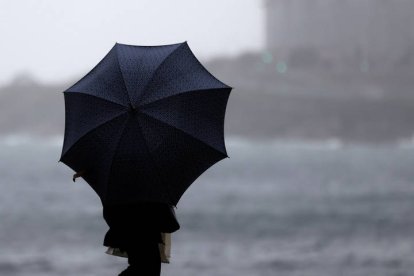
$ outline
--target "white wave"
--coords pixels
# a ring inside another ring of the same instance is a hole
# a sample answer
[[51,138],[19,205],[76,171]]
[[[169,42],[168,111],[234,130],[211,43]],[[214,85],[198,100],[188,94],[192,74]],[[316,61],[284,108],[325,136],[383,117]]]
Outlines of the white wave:
[[333,138],[321,140],[310,140],[276,139],[249,139],[244,137],[236,136],[229,136],[226,140],[226,144],[229,148],[250,147],[253,145],[257,148],[258,147],[284,148],[305,149],[320,149],[335,150],[340,149],[344,147],[343,141],[337,138]]
[[[310,149],[327,149],[331,150],[340,149],[343,147],[343,142],[339,139],[335,138],[323,140],[306,140],[274,139],[251,139],[240,136],[228,136],[226,139],[226,146],[238,148],[242,147],[250,147],[254,146],[255,148],[260,147],[287,148]],[[55,135],[45,136],[20,133],[16,134],[0,135],[0,145],[10,147],[22,146],[26,145],[33,146],[38,146],[61,147],[63,143],[63,135]],[[414,139],[411,143],[413,143]]]
[[20,133],[18,134],[14,134],[4,135],[0,136],[0,145],[8,147],[15,147],[27,145],[32,146],[41,146],[54,147],[58,147],[62,146],[63,140],[63,136],[60,135],[46,136],[35,135]]
[[410,149],[414,148],[414,133],[410,138],[402,139],[400,139],[397,143],[398,147],[402,149]]

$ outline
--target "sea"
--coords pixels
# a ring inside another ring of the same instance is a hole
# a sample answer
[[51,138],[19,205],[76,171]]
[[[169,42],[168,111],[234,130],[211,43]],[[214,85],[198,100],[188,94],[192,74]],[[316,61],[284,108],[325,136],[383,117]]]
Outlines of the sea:
[[[195,181],[178,203],[176,213],[182,229],[172,234],[171,263],[162,265],[162,275],[177,276],[346,276],[414,276],[414,142],[407,141],[385,144],[368,144],[344,143],[337,139],[322,141],[265,140],[250,140],[239,137],[225,137],[229,157],[215,164]],[[59,161],[63,137],[35,137],[27,135],[0,136],[0,276],[53,276],[114,276],[127,267],[127,259],[106,254],[103,239],[108,228],[102,217],[102,205],[93,190],[82,179],[72,182],[73,171]]]

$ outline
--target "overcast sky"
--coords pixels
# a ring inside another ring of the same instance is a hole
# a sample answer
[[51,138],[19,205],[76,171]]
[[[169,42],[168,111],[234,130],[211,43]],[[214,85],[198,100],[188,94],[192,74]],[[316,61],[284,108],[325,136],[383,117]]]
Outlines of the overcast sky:
[[0,0],[0,85],[7,83],[18,73],[28,73],[45,82],[54,82],[71,79],[89,71],[108,52],[115,42],[129,44],[146,45],[167,44],[188,41],[190,47],[200,59],[205,60],[211,57],[225,55],[236,55],[244,51],[257,50],[264,46],[263,17],[263,5],[261,0],[89,0],[58,1],[54,0],[24,0],[14,1]]

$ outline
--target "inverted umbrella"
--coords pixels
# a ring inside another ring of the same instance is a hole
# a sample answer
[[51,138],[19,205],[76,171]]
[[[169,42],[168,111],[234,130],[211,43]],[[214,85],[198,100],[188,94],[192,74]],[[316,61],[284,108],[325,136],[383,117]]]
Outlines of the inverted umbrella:
[[104,203],[160,202],[176,205],[183,194],[194,181],[212,165],[227,157],[224,138],[224,121],[227,102],[232,88],[221,82],[205,69],[193,54],[186,42],[176,44],[157,46],[136,46],[116,43],[106,56],[85,76],[64,92],[65,110],[65,133],[60,161],[77,172],[83,172],[82,177],[95,191]]

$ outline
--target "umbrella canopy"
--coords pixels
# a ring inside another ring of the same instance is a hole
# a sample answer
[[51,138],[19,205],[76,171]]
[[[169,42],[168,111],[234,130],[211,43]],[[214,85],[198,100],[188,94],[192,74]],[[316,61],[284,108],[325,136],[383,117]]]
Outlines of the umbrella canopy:
[[160,202],[176,205],[183,194],[194,181],[205,171],[214,164],[227,157],[224,139],[224,121],[227,102],[232,88],[218,80],[204,68],[194,55],[186,42],[176,44],[157,46],[136,46],[116,43],[106,56],[84,77],[64,92],[65,108],[65,133],[60,161],[72,168],[75,172],[83,171],[82,176],[96,192],[104,203]]

